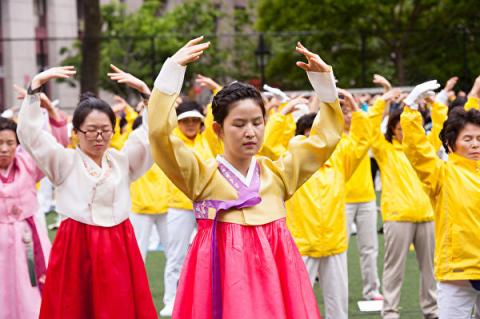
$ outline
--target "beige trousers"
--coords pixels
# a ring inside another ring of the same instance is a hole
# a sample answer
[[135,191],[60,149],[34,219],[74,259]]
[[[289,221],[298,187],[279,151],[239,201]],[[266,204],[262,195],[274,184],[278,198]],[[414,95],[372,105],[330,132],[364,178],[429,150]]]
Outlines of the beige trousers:
[[410,244],[414,245],[420,272],[420,284],[419,295],[420,305],[425,318],[434,318],[438,317],[438,311],[436,299],[436,283],[433,272],[434,246],[434,227],[433,222],[416,223],[408,222],[385,222],[384,227],[385,249],[384,263],[383,282],[384,302],[382,312],[383,318],[390,319],[400,318],[399,309],[400,295],[405,269],[405,264]]
[[355,221],[357,228],[357,242],[360,258],[360,263],[363,286],[363,297],[367,299],[371,298],[371,294],[380,293],[380,285],[377,267],[378,248],[377,221],[377,212],[375,200],[370,202],[356,203],[348,203],[346,206],[348,233],[351,234],[352,225]]

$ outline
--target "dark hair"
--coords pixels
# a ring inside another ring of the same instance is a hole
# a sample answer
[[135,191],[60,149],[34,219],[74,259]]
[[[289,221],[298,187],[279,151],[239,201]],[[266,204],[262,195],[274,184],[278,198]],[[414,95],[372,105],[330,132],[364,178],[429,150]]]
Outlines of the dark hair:
[[198,103],[194,101],[185,101],[183,102],[182,102],[177,106],[176,111],[177,116],[183,113],[190,111],[195,111],[195,110],[203,114],[203,107]]
[[480,110],[472,109],[466,112],[463,108],[457,107],[450,112],[447,119],[444,124],[439,136],[446,151],[449,152],[449,146],[452,151],[456,151],[455,150],[456,141],[461,130],[468,124],[472,124],[480,127]]
[[252,99],[261,109],[263,117],[265,117],[266,112],[263,99],[260,92],[256,88],[251,85],[245,83],[239,82],[233,82],[221,90],[214,96],[212,104],[212,110],[214,121],[222,125],[223,125],[225,119],[228,115],[233,105],[241,100]]
[[80,127],[83,123],[88,115],[95,110],[105,113],[108,117],[112,125],[112,129],[115,129],[116,118],[115,114],[109,104],[102,100],[96,97],[93,93],[89,92],[84,92],[81,96],[80,100],[74,112],[72,122],[73,128],[80,129]]
[[310,129],[313,125],[316,115],[316,113],[310,113],[304,115],[299,118],[296,124],[295,136],[296,135],[304,135],[306,130]]
[[17,144],[20,144],[16,131],[17,131],[17,125],[13,120],[1,117],[0,118],[0,131],[9,130],[13,131],[14,132]]
[[142,123],[143,118],[140,114],[134,121],[132,124],[132,130],[134,130],[143,124]]
[[458,107],[462,107],[463,108],[467,101],[467,97],[463,96],[458,96],[452,101],[448,107],[448,114],[456,108]]
[[387,125],[387,129],[385,135],[386,140],[391,143],[394,135],[394,132],[395,128],[400,121],[400,118],[404,108],[400,108],[390,113]]

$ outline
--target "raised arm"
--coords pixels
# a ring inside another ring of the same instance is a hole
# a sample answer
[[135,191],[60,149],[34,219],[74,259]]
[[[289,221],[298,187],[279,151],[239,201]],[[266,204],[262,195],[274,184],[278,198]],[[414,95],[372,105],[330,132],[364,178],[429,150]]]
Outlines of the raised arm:
[[389,93],[394,91],[390,91],[379,97],[378,97],[368,111],[368,115],[370,123],[372,138],[372,150],[377,160],[381,160],[380,159],[385,151],[386,151],[385,146],[388,142],[385,137],[381,129],[381,124],[383,119],[383,115],[388,104],[388,99],[391,94]]
[[284,182],[286,193],[286,199],[292,196],[295,191],[328,160],[340,139],[343,128],[343,117],[338,100],[338,95],[336,89],[332,68],[323,61],[318,55],[311,52],[298,42],[296,52],[303,54],[306,58],[308,63],[302,62],[297,62],[297,66],[305,70],[312,85],[322,104],[313,124],[310,135],[307,139],[305,136],[297,136],[291,140],[287,152],[281,156],[279,160],[273,162],[272,169],[277,171],[277,173]]
[[259,152],[259,155],[266,156],[273,160],[277,160],[288,148],[288,144],[285,140],[289,141],[294,135],[294,131],[290,136],[286,137],[285,131],[288,124],[288,120],[287,116],[296,110],[297,105],[302,104],[307,104],[308,100],[302,97],[298,97],[291,100],[283,107],[281,111],[273,113],[268,119],[265,128],[265,133],[262,147]]
[[67,78],[76,73],[73,67],[55,67],[47,70],[35,76],[32,81],[31,85],[27,94],[23,101],[19,116],[17,131],[18,136],[23,148],[31,155],[39,167],[55,186],[62,183],[73,165],[74,158],[73,151],[65,148],[56,141],[54,137],[43,129],[44,125],[44,120],[40,105],[40,89],[48,80],[56,78]]
[[[204,146],[210,150],[210,152],[214,157],[219,154],[223,154],[223,143],[219,137],[218,137],[213,128],[214,119],[213,116],[211,102],[206,108],[204,123],[205,128],[202,134],[202,142]],[[212,79],[208,77],[198,74],[196,79],[196,83],[203,87],[209,89],[215,96],[222,88],[219,84]]]
[[444,104],[438,100],[433,100],[433,98],[426,99],[427,103],[431,105],[432,128],[428,135],[428,139],[434,148],[437,153],[442,145],[439,135],[443,127],[443,125],[447,118],[448,114],[448,106]]
[[216,168],[214,165],[208,167],[199,156],[191,149],[186,146],[173,132],[177,125],[177,119],[175,109],[175,101],[181,89],[187,64],[199,59],[205,49],[209,48],[209,43],[202,43],[203,36],[190,41],[165,62],[155,82],[148,108],[148,116],[149,136],[154,160],[173,183],[192,200],[196,198]]
[[[64,114],[61,113],[56,107],[53,102],[49,99],[47,95],[42,92],[40,95],[40,107],[47,111],[50,131],[57,141],[65,147],[67,147],[69,143],[67,125],[67,120]],[[17,94],[17,99],[22,100],[26,97],[28,91],[18,85],[14,85],[14,89]]]
[[[343,163],[343,166],[345,174],[345,181],[348,181],[355,171],[367,153],[370,146],[371,138],[371,129],[370,122],[366,113],[361,110],[354,98],[348,91],[339,89],[339,93],[343,94],[344,98],[344,103],[343,107],[348,107],[352,112],[352,116],[350,132],[349,131],[350,138],[343,143],[339,150],[339,154]],[[337,153],[337,149],[335,151],[333,157]]]
[[[138,115],[131,107],[127,105],[126,110],[127,125],[129,125],[128,138],[124,146],[121,150],[129,158],[129,169],[130,177],[132,181],[142,176],[153,164],[153,163],[148,136],[147,117],[146,112],[149,111],[144,109],[143,124],[130,134],[133,122]],[[107,73],[110,79],[126,85],[138,91],[142,98],[147,99],[150,97],[151,92],[146,83],[132,75],[111,64],[111,67],[114,72]]]
[[468,98],[467,102],[464,107],[467,111],[470,109],[475,109],[480,110],[480,76],[478,76],[475,81],[473,86],[468,96]]
[[424,130],[422,116],[418,110],[414,110],[407,106],[404,110],[401,116],[401,124],[403,131],[403,148],[406,155],[423,184],[427,192],[432,199],[438,194],[442,177],[442,168],[443,162],[437,155],[434,146],[429,142]]

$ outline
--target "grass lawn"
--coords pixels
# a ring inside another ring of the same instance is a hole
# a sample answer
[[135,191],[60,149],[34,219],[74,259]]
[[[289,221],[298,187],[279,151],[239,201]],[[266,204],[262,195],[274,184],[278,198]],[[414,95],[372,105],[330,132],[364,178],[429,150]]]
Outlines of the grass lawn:
[[[405,277],[402,289],[401,298],[401,315],[403,319],[423,318],[418,301],[419,273],[416,258],[414,252],[410,252],[407,260]],[[362,313],[358,310],[357,301],[362,299],[362,284],[356,238],[354,235],[350,241],[350,248],[348,254],[349,292],[349,318],[380,318],[379,313]],[[162,299],[163,293],[163,274],[165,263],[165,259],[162,252],[149,252],[147,259],[147,270],[151,288],[155,304],[158,310],[162,309],[163,305]],[[383,235],[379,235],[379,253],[378,264],[381,278],[383,267]],[[323,313],[323,302],[321,292],[317,284],[315,287],[315,291],[321,312]],[[49,214],[47,217],[48,224],[52,224],[56,214]],[[50,236],[52,241],[56,232],[50,232]]]

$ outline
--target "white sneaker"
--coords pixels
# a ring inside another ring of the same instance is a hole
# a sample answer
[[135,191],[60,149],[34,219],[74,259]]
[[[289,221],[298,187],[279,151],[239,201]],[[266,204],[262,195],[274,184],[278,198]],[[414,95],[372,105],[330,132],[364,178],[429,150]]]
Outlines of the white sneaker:
[[161,317],[171,317],[173,313],[174,304],[172,303],[170,303],[166,305],[165,306],[159,313]]

